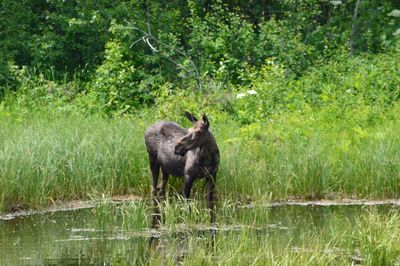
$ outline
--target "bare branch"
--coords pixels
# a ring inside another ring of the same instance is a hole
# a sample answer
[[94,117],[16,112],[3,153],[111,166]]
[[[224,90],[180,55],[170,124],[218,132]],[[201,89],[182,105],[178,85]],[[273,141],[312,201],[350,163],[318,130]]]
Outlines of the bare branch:
[[149,37],[143,37],[143,39],[148,45],[152,50],[154,52],[159,52],[156,48],[155,49],[149,41]]
[[[129,26],[127,27],[140,32],[144,35],[130,45],[130,49],[137,43],[142,40],[147,44],[154,53],[159,53],[168,60],[173,63],[180,68],[184,70],[189,73],[194,73],[198,85],[198,89],[201,91],[203,88],[202,80],[201,80],[198,68],[194,62],[188,54],[183,51],[176,48],[168,44],[161,41],[152,35],[151,30],[150,17],[149,2],[150,1],[146,0],[146,20],[147,32],[144,31],[137,27],[133,26],[130,22],[125,19],[125,21]],[[164,47],[174,51],[175,53],[179,54],[188,60],[194,70],[190,70],[184,67],[180,64],[173,60],[167,55],[162,53],[159,49],[157,49],[150,43],[150,39],[155,42]]]
[[140,41],[145,40],[143,39],[147,37],[147,35],[146,35],[142,37],[141,37],[137,40],[133,42],[132,43],[129,47],[131,49],[134,45]]

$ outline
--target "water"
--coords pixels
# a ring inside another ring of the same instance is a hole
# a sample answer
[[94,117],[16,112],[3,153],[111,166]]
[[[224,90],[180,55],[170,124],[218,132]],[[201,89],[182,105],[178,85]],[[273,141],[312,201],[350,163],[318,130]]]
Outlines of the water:
[[92,209],[88,209],[23,216],[8,220],[0,220],[0,265],[111,265],[120,264],[124,265],[145,264],[154,258],[159,261],[168,258],[172,261],[178,262],[200,250],[206,254],[210,252],[217,252],[220,256],[227,253],[242,241],[245,232],[249,247],[259,248],[267,242],[276,249],[289,247],[295,252],[309,236],[317,235],[328,241],[332,236],[332,228],[350,227],[357,222],[359,217],[373,210],[388,216],[393,206],[267,206],[255,208],[236,208],[232,210],[228,217],[223,217],[220,212],[217,217],[219,224],[215,232],[206,224],[178,224],[168,229],[162,228],[157,230],[144,227],[140,228],[123,225],[121,214],[109,213],[116,216],[110,221],[104,222],[97,212]]

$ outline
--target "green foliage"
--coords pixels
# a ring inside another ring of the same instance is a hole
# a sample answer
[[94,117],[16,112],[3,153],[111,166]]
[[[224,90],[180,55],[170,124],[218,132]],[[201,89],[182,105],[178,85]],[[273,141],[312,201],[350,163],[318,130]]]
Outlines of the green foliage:
[[356,225],[351,235],[352,240],[350,245],[355,245],[360,247],[360,251],[368,265],[391,265],[397,263],[400,252],[397,244],[399,240],[398,236],[395,232],[399,230],[399,213],[396,211],[392,211],[389,216],[382,215],[377,211],[375,210],[357,220],[355,224]]
[[[246,124],[275,110],[277,96],[284,109],[295,110],[302,101],[298,97],[295,103],[290,101],[305,91],[297,80],[309,79],[308,74],[331,61],[324,71],[344,71],[332,63],[352,67],[343,56],[348,54],[350,39],[353,44],[354,54],[394,53],[398,44],[400,20],[396,12],[399,8],[396,1],[362,1],[357,18],[353,18],[355,1],[323,1],[319,0],[295,1],[269,1],[265,4],[245,1],[169,1],[119,0],[112,3],[105,1],[28,1],[18,2],[6,0],[1,2],[0,43],[0,92],[3,96],[10,90],[18,90],[17,73],[10,70],[8,62],[35,75],[44,74],[44,79],[59,84],[68,84],[79,88],[79,106],[86,106],[91,112],[100,110],[107,114],[131,113],[146,105],[158,102],[153,98],[168,86],[172,91],[187,90],[198,90],[203,84],[206,90],[221,95],[235,87],[236,93],[260,88],[259,97],[265,99],[264,91],[274,95],[262,104],[255,102],[258,110],[241,110],[239,116]],[[265,89],[260,80],[269,70],[265,70],[265,61],[272,62],[284,71],[284,77],[287,81],[280,84],[282,88]],[[318,89],[306,88],[305,103],[320,102]],[[43,77],[30,77],[30,86],[45,87]],[[16,95],[27,98],[45,93],[32,93],[25,89]],[[388,102],[394,100],[398,96],[390,95]],[[327,90],[337,90],[333,84],[327,84],[333,87]],[[283,89],[282,95],[278,92]]]
[[120,45],[118,41],[107,42],[104,63],[97,69],[92,81],[89,85],[89,94],[92,94],[96,101],[96,106],[98,106],[106,113],[122,114],[133,110],[137,108],[142,104],[151,101],[152,97],[149,91],[148,91],[140,85],[140,73],[135,68],[126,61],[124,61]]
[[80,114],[68,114],[56,112],[34,112],[30,111],[24,115],[6,110],[1,111],[0,123],[5,126],[0,133],[0,205],[2,210],[9,209],[16,205],[21,204],[26,207],[42,206],[52,201],[85,198],[104,194],[108,196],[132,193],[133,189],[138,193],[147,188],[147,165],[143,140],[144,122],[132,120],[107,120],[97,116],[85,117]]
[[6,100],[10,105],[14,105],[18,107],[33,109],[40,109],[44,108],[55,109],[68,109],[72,107],[70,104],[80,90],[78,80],[69,82],[65,76],[63,80],[56,80],[54,76],[54,69],[50,69],[47,73],[38,72],[36,69],[32,69],[25,67],[20,68],[15,65],[9,65],[10,71],[15,79],[13,83],[18,85],[18,90],[14,93],[8,96]]
[[190,52],[197,60],[199,64],[202,75],[209,75],[219,80],[234,82],[240,81],[240,72],[249,65],[245,63],[258,60],[254,53],[254,48],[256,41],[256,34],[251,24],[239,13],[235,12],[231,12],[223,5],[218,1],[213,7],[212,12],[208,13],[203,17],[200,17],[195,10],[194,3],[192,6],[192,12],[193,16],[189,21],[191,28],[191,33],[189,37],[189,43],[191,47]]
[[233,101],[233,109],[238,119],[244,124],[253,123],[258,121],[267,119],[270,115],[296,103],[294,102],[287,103],[290,101],[290,93],[289,83],[294,79],[286,73],[283,67],[278,64],[272,59],[268,59],[260,70],[260,71],[255,74],[251,85],[247,87],[243,87],[238,91],[234,100]]
[[[341,108],[353,108],[363,104],[385,106],[389,106],[398,100],[399,96],[399,79],[397,74],[399,65],[399,56],[397,52],[389,55],[380,55],[372,58],[364,57],[360,57],[350,60],[347,58],[342,58],[312,71],[307,77],[299,80],[297,86],[302,88],[306,101],[319,106],[330,105],[334,104]],[[321,83],[322,79],[325,82]]]
[[287,73],[285,69],[272,60],[268,60],[252,80],[252,84],[239,90],[232,104],[234,112],[239,120],[245,124],[264,121],[274,113],[300,111],[310,108],[329,108],[333,120],[341,119],[346,120],[346,115],[355,110],[362,110],[364,106],[373,106],[382,112],[397,102],[400,94],[399,86],[400,82],[398,72],[400,59],[398,52],[389,54],[384,54],[371,57],[360,57],[350,58],[343,56],[324,65],[310,68],[309,72],[298,79]]
[[[266,200],[299,197],[311,199],[329,197],[333,195],[366,198],[391,198],[400,195],[399,171],[400,147],[398,113],[398,105],[390,110],[382,111],[373,107],[358,108],[341,119],[334,118],[331,109],[290,112],[271,115],[269,119],[243,126],[238,122],[214,110],[210,115],[211,127],[221,150],[221,163],[217,181],[217,192],[221,197],[236,200]],[[31,110],[25,114],[0,108],[0,119],[3,129],[0,133],[0,205],[3,210],[19,204],[28,207],[42,206],[54,200],[83,199],[104,194],[108,196],[130,193],[146,196],[150,193],[150,175],[143,137],[144,129],[160,116],[155,110],[142,111],[140,116],[109,119],[98,116],[85,117],[81,114],[66,114],[62,112],[45,113]],[[166,118],[187,126],[191,125],[181,114],[173,113]],[[203,183],[200,179],[196,190],[204,199]],[[176,182],[181,184],[181,179],[170,178]],[[179,211],[172,205],[171,212]]]
[[118,9],[121,3],[109,4],[105,1],[43,1],[38,5],[35,1],[31,1],[31,9],[35,14],[38,21],[34,31],[31,32],[32,36],[32,41],[26,44],[31,52],[31,61],[27,64],[35,67],[42,71],[50,67],[54,68],[57,72],[73,74],[76,71],[87,68],[93,70],[96,65],[100,64],[104,53],[104,45],[110,37],[110,33],[106,30],[109,26],[113,10],[118,10],[122,13],[122,9]]
[[[282,20],[282,21],[273,18],[261,24],[260,25],[260,33],[256,48],[256,57],[258,60],[262,60],[266,58],[273,58],[280,65],[284,66],[286,70],[293,74],[300,75],[311,65],[314,47],[308,44],[303,42],[301,34],[296,26],[291,25],[289,21]],[[265,62],[261,61],[262,65]]]
[[[31,58],[31,51],[28,43],[33,40],[33,33],[35,29],[34,25],[38,22],[38,17],[32,9],[32,1],[21,1],[5,0],[0,2],[0,14],[1,18],[0,25],[0,56],[3,61],[13,60],[20,65],[24,65],[30,62]],[[0,74],[4,74],[2,71]]]

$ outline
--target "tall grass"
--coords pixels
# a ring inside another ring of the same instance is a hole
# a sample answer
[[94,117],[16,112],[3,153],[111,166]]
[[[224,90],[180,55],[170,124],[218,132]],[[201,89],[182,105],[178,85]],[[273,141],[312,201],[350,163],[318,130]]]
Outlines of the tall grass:
[[[343,197],[380,198],[400,196],[400,141],[397,108],[393,108],[389,115],[382,115],[377,122],[363,127],[356,122],[337,121],[334,125],[320,113],[307,112],[300,114],[290,113],[275,117],[262,125],[242,127],[235,121],[215,117],[212,127],[221,151],[221,164],[217,179],[217,192],[221,200],[228,198],[240,201],[282,199],[297,197],[316,199],[334,196]],[[151,111],[143,117],[108,118],[61,113],[49,114],[38,112],[23,115],[4,112],[0,114],[0,209],[4,211],[19,205],[23,207],[38,207],[57,200],[86,199],[106,195],[135,194],[148,196],[150,189],[150,174],[143,137],[145,128],[157,119]],[[181,191],[176,185],[181,183],[179,179],[170,178],[171,190]],[[203,198],[202,182],[197,182],[195,190]]]
[[41,114],[34,114],[28,118],[17,120],[2,118],[2,129],[0,133],[0,180],[1,190],[0,205],[4,210],[16,204],[23,204],[29,207],[41,205],[56,200],[80,199],[103,194],[110,195],[132,193],[139,193],[146,188],[148,176],[143,138],[144,126],[143,122],[126,119],[122,120],[110,120],[97,117],[84,118],[78,115],[60,115],[53,116]]
[[359,126],[355,123],[349,122],[343,125],[329,123],[323,118],[314,116],[313,112],[297,117],[293,114],[280,117],[277,121],[271,122],[259,129],[254,129],[252,134],[238,130],[236,138],[220,140],[223,146],[219,184],[225,192],[232,194],[236,193],[247,195],[255,200],[264,199],[283,199],[294,196],[303,198],[318,199],[330,196],[368,198],[396,198],[400,196],[400,138],[397,133],[400,129],[400,123],[394,118],[382,118],[376,125],[368,126]]

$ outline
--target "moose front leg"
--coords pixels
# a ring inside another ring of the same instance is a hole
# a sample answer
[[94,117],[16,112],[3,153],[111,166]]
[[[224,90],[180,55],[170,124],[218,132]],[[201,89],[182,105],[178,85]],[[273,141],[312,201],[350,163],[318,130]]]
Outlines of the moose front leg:
[[165,200],[166,188],[166,187],[168,180],[168,175],[169,177],[168,173],[166,173],[163,169],[162,171],[162,177],[160,191],[160,198],[162,201]]
[[209,210],[210,211],[211,223],[214,224],[216,220],[215,205],[214,199],[215,185],[215,181],[216,175],[212,175],[212,176],[207,177],[206,182],[206,187],[207,191],[206,193],[207,207]]
[[194,182],[194,178],[192,176],[186,175],[185,174],[184,183],[184,189],[183,194],[185,199],[189,199],[193,183]]
[[184,186],[183,195],[187,203],[189,203],[188,206],[189,213],[193,212],[192,211],[191,205],[188,201],[190,197],[191,191],[193,184],[195,178],[191,177],[193,176],[185,175],[184,182]]

